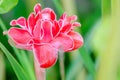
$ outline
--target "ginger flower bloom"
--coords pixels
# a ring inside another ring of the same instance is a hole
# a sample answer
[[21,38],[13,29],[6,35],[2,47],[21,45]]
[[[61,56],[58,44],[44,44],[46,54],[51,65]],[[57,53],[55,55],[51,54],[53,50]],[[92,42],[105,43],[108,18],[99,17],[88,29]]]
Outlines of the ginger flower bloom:
[[21,28],[13,27],[8,30],[8,34],[9,36],[15,44],[16,47],[22,49],[34,51],[33,52],[35,58],[38,62],[41,68],[47,68],[55,64],[56,61],[58,56],[58,52],[61,48],[62,49],[66,52],[71,51],[77,49],[83,45],[83,39],[80,34],[74,31],[74,29],[76,26],[80,26],[80,23],[76,22],[72,22],[75,21],[77,18],[77,16],[67,16],[65,12],[62,16],[61,16],[59,20],[56,19],[56,15],[52,9],[50,8],[46,8],[42,10],[40,4],[36,4],[34,8],[34,12],[33,12],[29,15],[28,19],[26,19],[23,17],[21,17],[16,20],[12,20],[10,24],[12,26],[16,26],[17,24]]

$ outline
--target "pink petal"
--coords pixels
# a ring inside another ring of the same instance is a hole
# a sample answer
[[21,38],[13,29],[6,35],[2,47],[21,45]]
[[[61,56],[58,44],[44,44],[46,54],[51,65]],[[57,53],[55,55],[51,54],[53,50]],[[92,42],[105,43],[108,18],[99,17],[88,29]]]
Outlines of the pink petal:
[[[64,23],[65,22],[61,19],[59,19],[58,24],[59,22],[59,26],[62,27]],[[62,29],[63,28],[61,28],[61,29]]]
[[42,10],[40,16],[41,19],[54,20],[56,19],[56,16],[54,11],[50,8],[46,8]]
[[52,31],[53,37],[57,36],[59,34],[60,30],[60,29],[59,25],[57,21],[55,21],[53,22]]
[[56,19],[56,17],[55,13],[52,9],[50,15],[51,15],[51,19],[54,20]]
[[71,25],[74,26],[80,26],[82,25],[78,22],[75,22]]
[[46,68],[50,67],[54,65],[57,59],[57,55],[58,57],[57,53],[58,51],[53,47],[47,44],[43,44],[45,45],[34,45],[33,50],[34,55],[36,59],[40,65],[41,68]]
[[21,17],[16,20],[12,20],[10,23],[11,26],[15,26],[18,25],[24,29],[26,29],[27,28],[26,23],[26,19],[23,17]]
[[42,21],[40,20],[38,20],[33,31],[34,38],[36,39],[39,38],[37,39],[42,39],[44,34],[43,35],[43,30],[41,26]]
[[67,16],[66,12],[65,14],[64,12],[60,18],[61,19],[65,19]]
[[40,12],[38,12],[35,16],[35,21],[39,21],[37,20],[41,19],[40,16]]
[[75,15],[71,16],[67,18],[68,21],[77,20],[77,16]]
[[32,34],[33,30],[35,26],[35,21],[36,23],[35,18],[35,17],[34,13],[31,13],[29,17],[28,18],[28,27],[31,34]]
[[16,20],[12,20],[10,23],[11,26],[16,26],[17,25]]
[[15,46],[20,49],[28,50],[32,50],[32,49],[31,45],[24,46],[22,45],[16,44]]
[[68,35],[71,36],[74,42],[74,46],[72,50],[74,50],[82,46],[83,44],[83,39],[81,35],[79,33],[71,31]]
[[28,50],[32,50],[32,49],[31,45],[22,45],[18,43],[17,43],[14,41],[10,39],[8,41],[11,46],[15,46],[20,49]]
[[71,25],[70,23],[62,27],[61,32],[66,33],[68,33],[72,28],[72,23]]
[[64,51],[68,51],[72,49],[74,45],[73,46],[73,41],[71,37],[65,34],[60,34],[59,36],[54,39],[51,43],[55,48],[56,46],[56,48],[61,50],[62,48]]
[[49,21],[43,21],[42,25],[44,34],[43,37],[43,42],[48,42],[53,39],[52,30],[52,23]]
[[34,10],[36,14],[40,11],[41,11],[41,5],[39,3],[35,5]]
[[18,28],[10,28],[8,32],[8,34],[13,41],[17,44],[26,46],[29,41],[31,38],[31,37],[28,31]]
[[32,48],[29,44],[29,46],[17,45],[16,46],[17,48],[27,50],[32,50]]

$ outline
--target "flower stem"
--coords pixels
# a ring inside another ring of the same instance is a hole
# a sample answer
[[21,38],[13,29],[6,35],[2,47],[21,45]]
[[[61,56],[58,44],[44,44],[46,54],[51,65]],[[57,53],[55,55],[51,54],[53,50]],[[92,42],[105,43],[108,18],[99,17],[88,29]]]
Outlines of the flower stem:
[[40,68],[38,61],[35,59],[34,58],[34,62],[35,66],[34,64],[35,68],[36,80],[46,80],[46,72],[44,68]]
[[65,80],[65,74],[64,70],[65,72],[64,65],[64,54],[63,50],[60,50],[59,53],[59,60],[60,70],[61,76],[61,80]]

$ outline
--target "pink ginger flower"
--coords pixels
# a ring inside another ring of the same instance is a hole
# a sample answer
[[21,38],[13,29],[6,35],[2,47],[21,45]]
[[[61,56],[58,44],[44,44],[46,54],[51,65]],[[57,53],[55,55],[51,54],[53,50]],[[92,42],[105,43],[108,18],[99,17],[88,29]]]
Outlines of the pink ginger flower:
[[66,52],[71,51],[77,49],[83,45],[83,39],[81,36],[81,35],[74,31],[74,27],[79,26],[80,26],[80,23],[76,22],[72,22],[75,21],[77,18],[77,16],[67,16],[65,12],[62,16],[61,16],[59,20],[56,19],[56,15],[52,9],[50,8],[46,8],[42,10],[41,11],[41,6],[40,4],[36,4],[34,8],[34,12],[33,12],[29,15],[28,19],[26,19],[23,17],[21,17],[16,20],[12,20],[10,24],[11,26],[15,26],[17,25],[21,27],[19,28],[13,27],[9,29],[8,34],[9,36],[15,44],[16,47],[22,49],[28,50],[32,50],[35,58],[38,62],[41,68],[47,68],[55,64],[56,61],[58,56],[58,52],[61,48],[62,49]]

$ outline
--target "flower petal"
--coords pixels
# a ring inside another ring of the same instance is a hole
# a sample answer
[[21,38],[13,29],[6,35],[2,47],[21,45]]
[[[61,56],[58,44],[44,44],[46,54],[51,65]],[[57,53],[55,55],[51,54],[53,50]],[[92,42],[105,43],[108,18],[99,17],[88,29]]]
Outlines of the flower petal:
[[32,46],[30,45],[25,45],[27,46],[16,44],[15,45],[16,47],[20,49],[28,50],[32,50]]
[[15,42],[13,40],[9,39],[8,41],[11,46],[15,46],[20,49],[28,50],[32,50],[32,49],[31,45],[22,45]]
[[26,29],[27,28],[26,23],[26,19],[23,17],[21,17],[16,20],[12,20],[10,23],[11,26],[15,26],[18,25],[24,29]]
[[60,18],[61,19],[65,19],[67,16],[66,12],[65,14],[64,12]]
[[81,35],[79,33],[71,31],[71,32],[67,34],[70,36],[71,36],[74,42],[74,46],[72,50],[74,50],[82,46],[83,44],[83,39]]
[[27,45],[27,44],[31,38],[31,37],[28,31],[18,28],[10,28],[10,31],[9,29],[8,34],[13,41],[17,44],[24,45],[24,46]]
[[44,20],[46,19],[49,20],[55,20],[56,18],[55,12],[50,8],[46,8],[42,10],[41,13],[40,18]]
[[60,30],[60,29],[59,25],[57,21],[54,21],[52,27],[52,31],[53,37],[57,36],[59,34]]
[[72,25],[71,30],[74,30],[74,28],[79,27],[81,27],[81,24],[78,22],[73,22]]
[[35,21],[36,23],[35,18],[34,12],[33,14],[32,12],[28,18],[28,25],[29,31],[32,35],[33,31],[33,30],[35,26]]
[[62,30],[61,26],[62,28],[64,24],[64,21],[61,19],[58,20],[58,22],[60,27]]
[[71,21],[73,21],[77,20],[77,16],[75,15],[71,15],[73,16],[70,16],[66,19],[70,22]]
[[72,23],[71,25],[70,23],[62,27],[61,32],[66,33],[68,33],[72,28]]
[[42,39],[43,35],[43,30],[41,26],[42,21],[40,20],[38,20],[33,31],[34,38],[37,39],[37,38]]
[[32,49],[31,45],[25,46],[16,44],[15,46],[20,49],[28,50],[32,50]]
[[56,49],[53,47],[47,44],[43,44],[45,45],[34,45],[33,50],[34,55],[36,59],[40,65],[41,68],[46,68],[50,67],[54,65],[57,59],[57,55],[58,57],[57,53],[58,53],[57,49]]
[[35,5],[34,10],[36,14],[40,11],[41,11],[41,5],[39,3]]
[[35,16],[35,21],[39,21],[37,20],[41,19],[40,16],[40,12],[38,12]]
[[51,20],[55,20],[56,18],[56,17],[55,13],[52,9],[50,13],[51,17]]
[[51,43],[55,48],[56,46],[56,48],[61,50],[62,48],[64,51],[68,51],[72,49],[74,45],[73,46],[73,41],[71,37],[65,34],[60,34],[59,36],[54,39]]
[[78,22],[75,22],[71,25],[76,26],[80,26],[82,25]]
[[42,24],[44,34],[43,37],[43,42],[48,42],[53,39],[52,30],[52,23],[51,22],[46,20],[47,21],[43,21]]

